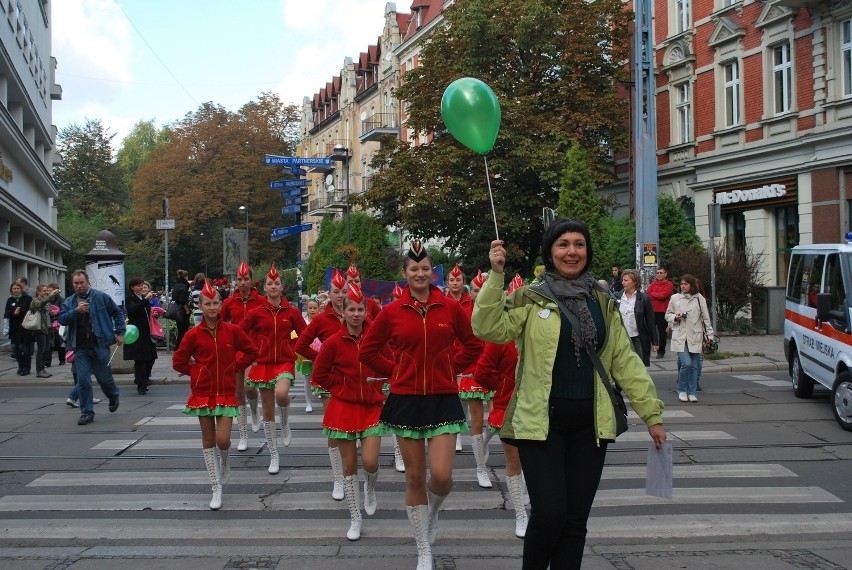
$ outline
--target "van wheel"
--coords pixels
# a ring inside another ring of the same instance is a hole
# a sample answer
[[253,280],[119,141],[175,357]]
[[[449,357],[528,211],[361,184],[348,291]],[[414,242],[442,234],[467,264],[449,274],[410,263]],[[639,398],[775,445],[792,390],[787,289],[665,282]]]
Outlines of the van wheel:
[[836,420],[843,429],[847,431],[852,431],[852,376],[847,370],[838,375],[832,389],[832,397],[833,409]]
[[794,351],[792,356],[791,377],[795,396],[801,398],[811,398],[814,387],[814,380],[803,371],[800,361],[800,357],[797,351]]

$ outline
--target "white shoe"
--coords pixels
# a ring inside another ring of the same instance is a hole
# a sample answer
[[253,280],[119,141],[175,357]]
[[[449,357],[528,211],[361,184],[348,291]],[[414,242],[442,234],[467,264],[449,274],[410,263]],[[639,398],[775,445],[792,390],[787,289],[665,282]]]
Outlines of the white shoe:
[[689,395],[688,398],[689,402],[698,402],[698,399],[696,395]]
[[309,402],[306,406],[305,411],[307,413],[312,413],[313,409],[311,404]]
[[74,408],[78,408],[79,406],[78,402],[69,398],[66,399],[66,404],[71,407]]
[[687,402],[688,400],[687,393],[685,392],[679,392],[678,395],[678,397],[681,402]]
[[461,434],[457,434],[455,449],[457,451],[462,451],[462,449]]
[[93,398],[93,404],[97,404],[101,402],[103,400],[99,398]]

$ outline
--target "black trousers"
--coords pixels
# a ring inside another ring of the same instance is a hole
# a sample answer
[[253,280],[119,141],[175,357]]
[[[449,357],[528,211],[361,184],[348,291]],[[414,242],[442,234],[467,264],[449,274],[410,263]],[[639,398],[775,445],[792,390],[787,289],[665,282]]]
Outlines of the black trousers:
[[596,443],[593,400],[552,399],[550,403],[550,430],[546,441],[516,440],[530,498],[531,514],[524,541],[522,570],[577,570],[581,567],[589,514],[599,484],[606,455],[607,442]]
[[146,391],[149,383],[151,372],[154,364],[154,360],[134,360],[134,382],[137,386],[137,391]]
[[659,347],[658,354],[663,355],[666,349],[667,337],[666,329],[668,328],[668,324],[665,318],[665,312],[655,312],[655,324],[657,329],[659,342]]

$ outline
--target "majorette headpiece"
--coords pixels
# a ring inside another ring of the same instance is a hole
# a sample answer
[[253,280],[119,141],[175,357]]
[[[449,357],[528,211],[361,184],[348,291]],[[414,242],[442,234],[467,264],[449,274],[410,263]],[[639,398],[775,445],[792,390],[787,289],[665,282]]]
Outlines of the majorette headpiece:
[[511,281],[508,288],[507,295],[511,294],[517,289],[524,286],[524,282],[520,275],[516,273],[515,277]]
[[481,270],[477,270],[477,274],[471,281],[471,285],[479,289],[481,289],[487,279],[487,275],[482,274]]
[[358,279],[360,275],[357,268],[354,263],[350,263],[350,264],[346,272],[346,276],[348,280],[351,279],[351,280]]
[[346,287],[346,280],[342,273],[336,269],[333,269],[331,281],[332,286],[338,289],[342,289]]
[[205,279],[205,282],[201,292],[202,295],[210,299],[214,299],[218,293],[217,289],[213,287],[209,279]]
[[362,303],[366,300],[360,288],[354,283],[350,283],[346,295],[348,299],[356,303]]
[[400,286],[399,283],[396,283],[392,292],[392,298],[397,299],[401,298],[402,294],[403,294],[403,290]]
[[463,277],[463,274],[457,262],[449,274],[451,277],[458,278]]
[[410,248],[407,253],[407,257],[411,259],[416,262],[420,262],[428,256],[428,252],[419,239],[414,239],[416,240],[412,240]]
[[274,281],[280,279],[280,275],[277,271],[275,265],[275,263],[273,262],[269,271],[266,277],[268,279]]
[[242,278],[250,277],[250,269],[245,260],[243,260],[239,267],[237,271],[237,276]]

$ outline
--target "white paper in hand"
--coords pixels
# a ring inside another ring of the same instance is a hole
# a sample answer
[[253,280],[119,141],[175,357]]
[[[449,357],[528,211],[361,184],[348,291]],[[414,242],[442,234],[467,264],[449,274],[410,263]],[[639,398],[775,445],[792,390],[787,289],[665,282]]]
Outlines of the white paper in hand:
[[649,446],[648,452],[646,478],[646,495],[671,499],[673,486],[673,451],[671,442],[665,442],[660,449],[656,449],[656,445],[652,442]]

